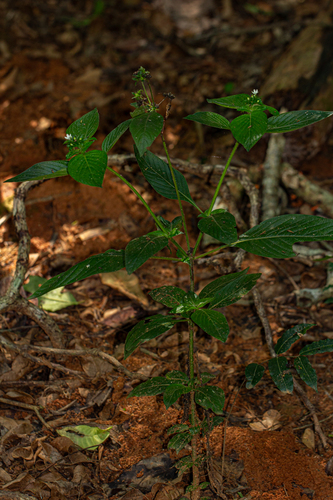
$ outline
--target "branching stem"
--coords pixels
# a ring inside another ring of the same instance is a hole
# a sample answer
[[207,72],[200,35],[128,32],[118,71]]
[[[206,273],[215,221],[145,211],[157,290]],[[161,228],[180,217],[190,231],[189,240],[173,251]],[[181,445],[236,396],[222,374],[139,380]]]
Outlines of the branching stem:
[[[236,142],[230,154],[217,186],[213,197],[209,208],[205,215],[209,216],[210,215],[212,211],[217,197],[220,191],[223,182],[233,157],[236,152],[239,145],[239,144],[240,143]],[[193,252],[193,257],[195,257],[195,255],[201,241],[203,234],[204,233],[200,232],[195,245]]]

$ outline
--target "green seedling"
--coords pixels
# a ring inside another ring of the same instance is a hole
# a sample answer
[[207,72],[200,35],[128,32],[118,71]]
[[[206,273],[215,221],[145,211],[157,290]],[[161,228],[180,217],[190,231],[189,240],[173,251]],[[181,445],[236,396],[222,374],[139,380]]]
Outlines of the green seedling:
[[[197,259],[228,248],[242,249],[256,255],[278,259],[294,257],[293,244],[297,242],[333,241],[333,221],[326,218],[307,215],[282,215],[265,221],[242,234],[237,233],[235,217],[226,210],[214,210],[214,205],[234,154],[240,145],[248,151],[267,133],[285,133],[308,126],[331,116],[333,112],[302,110],[281,114],[275,109],[264,104],[255,89],[251,95],[241,94],[207,100],[211,103],[238,111],[240,115],[230,122],[221,114],[210,112],[198,112],[185,118],[209,126],[230,131],[235,142],[208,209],[204,211],[193,200],[185,177],[172,166],[164,136],[164,124],[169,115],[173,94],[165,94],[167,105],[165,118],[160,114],[150,84],[150,73],[141,67],[134,75],[135,84],[141,85],[141,89],[133,93],[133,111],[130,118],[111,131],[103,141],[102,150],[91,149],[99,122],[99,116],[96,108],[70,125],[66,132],[65,143],[68,148],[66,160],[45,161],[37,164],[10,180],[15,182],[52,178],[69,175],[82,184],[101,187],[107,170],[127,185],[143,204],[155,222],[156,230],[132,240],[123,250],[110,250],[91,257],[44,283],[31,297],[40,297],[51,291],[99,273],[113,272],[125,268],[130,275],[151,258],[170,260],[183,263],[188,269],[189,283],[186,289],[170,286],[163,286],[151,291],[150,297],[168,308],[168,314],[159,314],[144,319],[134,326],[126,337],[124,357],[128,357],[143,343],[159,336],[181,323],[187,326],[189,333],[187,369],[183,371],[171,371],[164,376],[154,377],[138,386],[129,395],[133,397],[162,395],[166,409],[183,396],[189,403],[189,423],[176,425],[169,430],[171,437],[168,447],[180,452],[187,444],[191,444],[191,455],[180,460],[177,467],[182,471],[192,468],[193,476],[188,492],[193,500],[197,500],[206,483],[200,483],[198,468],[205,459],[197,453],[197,442],[199,435],[203,435],[222,422],[225,397],[221,388],[210,383],[214,377],[208,373],[196,373],[194,358],[196,329],[200,329],[223,343],[227,341],[229,330],[227,320],[219,309],[235,303],[255,286],[260,274],[250,274],[248,269],[219,277],[204,287],[198,295],[195,291],[195,263]],[[156,215],[132,184],[119,173],[107,165],[107,154],[128,129],[134,141],[134,152],[143,176],[158,194],[168,199],[177,200],[180,215],[170,222]],[[275,346],[276,356],[269,361],[268,369],[275,384],[282,392],[292,392],[293,380],[287,358],[281,355],[313,325],[298,325],[284,333]],[[333,350],[333,340],[322,340],[305,346],[294,360],[294,367],[304,382],[313,388],[317,388],[316,376],[307,356]],[[183,208],[184,203],[191,205],[197,214],[198,238],[193,248],[190,244],[188,227]],[[262,379],[265,369],[262,365],[251,364],[246,369],[247,388],[252,388]],[[211,251],[199,254],[199,244],[204,233],[212,236],[222,244]],[[148,149],[159,135],[168,161],[164,161]],[[186,244],[184,249],[178,241],[181,234],[185,235]],[[175,252],[172,257],[165,255],[164,249]]]

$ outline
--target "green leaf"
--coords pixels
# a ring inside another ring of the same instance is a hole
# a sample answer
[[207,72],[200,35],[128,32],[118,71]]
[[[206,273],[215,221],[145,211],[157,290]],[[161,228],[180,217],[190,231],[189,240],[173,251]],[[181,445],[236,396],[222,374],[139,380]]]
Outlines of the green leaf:
[[293,379],[292,374],[286,371],[288,368],[288,363],[286,357],[276,357],[271,359],[270,358],[268,365],[269,371],[274,382],[278,388],[280,390],[284,393],[289,393],[290,395],[293,391]]
[[154,231],[144,236],[134,239],[127,244],[125,251],[125,259],[126,269],[129,274],[133,273],[136,270],[142,265],[151,257],[168,245],[168,239],[162,231]]
[[203,386],[205,387],[200,387],[195,390],[195,399],[196,403],[206,409],[211,409],[214,413],[218,414],[222,414],[224,405],[225,399],[224,391],[220,388],[215,386]]
[[167,434],[170,435],[175,433],[179,433],[188,431],[189,430],[189,426],[186,424],[177,424],[168,429]]
[[231,131],[236,141],[243,145],[248,152],[258,141],[263,135],[266,131],[267,127],[267,118],[266,114],[262,111],[255,111],[249,114],[242,115],[234,119],[231,123]]
[[49,179],[68,175],[67,167],[69,162],[65,161],[44,161],[36,164],[32,166],[25,171],[18,175],[5,181],[6,182],[19,182],[35,180]]
[[176,370],[174,370],[166,374],[166,378],[169,380],[173,383],[184,383],[188,384],[190,381],[187,375],[183,372]]
[[247,380],[246,384],[246,388],[248,389],[252,389],[254,387],[259,383],[263,376],[265,371],[264,367],[260,365],[255,363],[250,363],[245,369],[245,375]]
[[184,317],[189,317],[188,315],[184,316],[184,314],[196,309],[199,309],[203,307],[212,300],[212,297],[207,298],[203,298],[199,297],[193,292],[189,291],[184,295],[182,299],[181,304],[171,309],[170,313],[177,314],[183,314]]
[[283,133],[293,131],[305,127],[329,117],[333,115],[333,111],[325,111],[303,110],[294,111],[283,113],[278,116],[273,116],[268,119],[267,128],[266,132],[271,133]]
[[117,271],[125,267],[124,250],[109,250],[104,253],[90,257],[82,262],[77,264],[66,271],[51,279],[46,281],[30,298],[34,298],[39,297],[52,290],[81,280],[96,274]]
[[[64,286],[62,286],[47,293],[43,297],[38,299],[38,306],[47,311],[54,312],[58,311],[70,306],[78,304],[74,296],[69,292],[63,292]],[[48,281],[44,278],[36,276],[30,276],[28,284],[24,285],[23,284],[23,288],[30,293],[34,293],[44,283]]]
[[173,327],[177,320],[167,316],[162,317],[158,317],[157,319],[148,320],[145,324],[144,320],[140,321],[128,334],[125,342],[124,359],[125,359],[142,343],[155,338],[169,330]]
[[303,323],[296,326],[292,328],[287,330],[279,339],[276,344],[274,348],[276,353],[279,354],[286,352],[291,346],[291,345],[307,332],[307,330],[316,325],[314,324],[307,324]]
[[107,164],[107,154],[103,151],[94,150],[88,152],[79,154],[75,156],[69,161],[68,168],[68,172],[71,177],[77,181],[83,184],[96,187],[102,187],[103,180]]
[[149,380],[142,383],[134,389],[129,393],[128,397],[154,396],[163,393],[169,386],[172,383],[163,377],[154,377]]
[[[177,199],[177,194],[174,186],[172,176],[168,164],[149,151],[144,156],[140,157],[136,148],[134,148],[138,164],[144,176],[149,183],[155,190],[159,194],[168,199]],[[173,169],[181,200],[186,201],[196,207],[196,203],[192,200],[185,177],[175,169]]]
[[304,241],[333,241],[333,220],[309,215],[292,214],[288,214],[269,219],[254,227],[239,237],[239,242],[234,245],[254,254],[265,257],[278,258],[289,258],[295,256],[292,247],[293,243]]
[[168,307],[172,308],[177,306],[181,304],[183,298],[186,293],[185,291],[177,287],[171,286],[165,286],[152,290],[149,294],[155,301],[159,302]]
[[259,272],[255,274],[251,274],[240,276],[221,289],[218,293],[216,293],[212,301],[209,306],[210,309],[219,307],[223,307],[227,306],[236,302],[243,296],[247,294],[255,285],[257,281],[261,275]]
[[317,384],[317,376],[315,371],[311,365],[307,357],[303,356],[299,356],[293,360],[294,365],[300,377],[306,384],[312,388],[318,393]]
[[230,283],[236,280],[241,276],[242,276],[248,272],[249,268],[247,268],[244,270],[239,272],[226,275],[220,277],[211,282],[203,288],[199,295],[200,298],[205,298],[212,297],[223,288]]
[[76,138],[85,139],[89,138],[93,136],[97,130],[99,123],[99,115],[96,108],[89,112],[71,124],[66,130],[66,134]]
[[187,433],[183,433],[181,434],[177,434],[171,438],[168,444],[168,449],[175,449],[177,454],[191,441],[191,435]]
[[106,153],[113,148],[113,147],[122,135],[126,132],[129,127],[132,120],[133,119],[130,119],[120,124],[106,136],[102,144],[102,150]]
[[85,425],[80,425],[76,426],[68,426],[61,429],[57,429],[57,433],[61,436],[67,437],[74,443],[83,449],[88,448],[92,451],[97,449],[100,444],[101,444],[109,437],[110,433],[111,426],[106,429],[101,429],[97,427],[93,427]]
[[[189,455],[182,458],[173,465],[178,469],[179,469],[179,475],[183,474],[187,470],[191,468],[193,464],[193,461],[191,455]],[[185,497],[181,497],[183,498],[186,500],[188,499]]]
[[214,99],[207,99],[207,102],[210,103],[216,104],[223,107],[235,109],[238,109],[247,105],[249,101],[249,95],[247,94],[237,94],[239,95],[235,95]]
[[209,217],[202,213],[198,216],[202,218],[198,221],[198,228],[203,232],[213,237],[219,241],[223,242],[227,244],[237,241],[238,236],[237,235],[236,222],[234,216],[226,210],[222,209],[213,210]]
[[311,355],[329,352],[333,352],[333,339],[325,339],[319,341],[313,342],[302,349],[299,354],[302,355]]
[[182,221],[182,217],[181,216],[177,216],[172,222],[170,222],[162,217],[163,216],[157,216],[157,218],[162,225],[168,237],[169,238],[173,238],[173,237],[178,235],[183,234],[180,230],[181,227],[183,223]]
[[184,119],[190,120],[209,126],[221,129],[225,129],[230,130],[230,122],[224,117],[216,113],[210,112],[196,112],[195,114],[189,115]]
[[163,127],[163,118],[160,114],[155,111],[150,111],[152,112],[145,113],[135,117],[132,119],[129,127],[134,141],[137,148],[140,156],[144,155],[143,154],[161,132]]
[[186,393],[190,392],[190,388],[180,384],[176,384],[172,383],[164,392],[163,401],[165,405],[166,409],[167,409],[178,400],[180,396]]
[[215,375],[212,374],[208,372],[202,372],[200,375],[202,383],[203,384],[205,385],[206,383],[215,378],[216,378]]
[[213,337],[223,342],[227,340],[229,332],[229,327],[226,319],[224,315],[218,311],[214,311],[207,309],[202,309],[194,312],[191,316],[192,321],[205,331],[207,333]]

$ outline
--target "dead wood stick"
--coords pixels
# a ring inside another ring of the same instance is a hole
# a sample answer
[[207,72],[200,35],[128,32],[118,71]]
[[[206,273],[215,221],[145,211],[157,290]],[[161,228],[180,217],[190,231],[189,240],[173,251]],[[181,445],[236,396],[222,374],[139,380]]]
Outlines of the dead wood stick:
[[13,213],[14,222],[19,241],[17,260],[13,278],[4,297],[0,298],[0,314],[9,310],[14,310],[22,314],[26,314],[39,324],[39,325],[47,334],[55,347],[63,347],[63,334],[51,317],[42,310],[32,304],[26,299],[20,296],[20,290],[25,278],[29,263],[30,241],[30,236],[26,220],[26,216],[25,201],[27,193],[36,186],[40,185],[43,181],[30,181],[28,182],[23,182],[17,189],[14,196]]
[[6,398],[0,397],[0,402],[10,405],[15,406],[26,409],[31,410],[35,412],[38,418],[42,423],[44,426],[51,430],[53,429],[49,426],[49,425],[44,419],[41,415],[39,411],[40,409],[44,409],[44,407],[39,407],[35,405],[31,405],[26,403],[16,401]]
[[288,163],[284,163],[282,167],[281,179],[285,187],[293,191],[296,195],[298,197],[313,206],[319,205],[324,214],[332,218],[333,218],[333,195],[327,190],[312,182],[301,173],[296,170]]
[[320,438],[325,449],[329,448],[328,447],[327,441],[326,437],[321,428],[321,426],[314,407],[308,398],[305,392],[301,386],[295,378],[293,378],[294,386],[296,392],[306,408],[308,409],[310,413],[314,423],[315,430],[318,434]]
[[37,364],[46,366],[51,369],[57,370],[64,373],[68,375],[72,375],[78,377],[82,379],[88,378],[82,373],[78,371],[67,368],[57,363],[52,362],[46,359],[37,357],[32,355],[27,352],[27,349],[29,349],[29,346],[19,346],[12,342],[2,335],[0,335],[0,343],[3,347],[8,348],[19,354],[32,362]]
[[[146,376],[138,373],[132,372],[123,365],[114,357],[106,353],[95,348],[91,349],[74,349],[74,350],[44,347],[38,346],[26,346],[25,349],[38,352],[50,354],[70,356],[85,356],[90,355],[98,357],[107,361],[111,364],[116,367],[117,370],[122,372],[129,377],[133,379],[147,380],[149,378]],[[1,342],[1,335],[0,340]]]
[[132,372],[125,367],[114,357],[97,349],[77,349],[73,350],[43,347],[39,346],[23,346],[25,347],[18,346],[0,334],[0,344],[18,353],[35,363],[45,365],[52,369],[58,370],[70,375],[73,375],[84,379],[88,378],[84,374],[78,371],[69,369],[58,364],[45,359],[36,357],[28,353],[27,350],[41,352],[49,354],[54,354],[70,356],[81,356],[92,355],[104,359],[117,368],[117,370],[122,372],[129,377],[133,379],[147,380],[149,378],[141,374]]
[[252,291],[255,306],[259,317],[261,321],[264,328],[265,338],[271,357],[276,357],[272,336],[272,332],[260,294],[256,287]]
[[262,185],[263,185],[262,206],[262,221],[266,220],[281,214],[281,210],[279,206],[279,192],[282,163],[281,161],[285,144],[285,139],[282,134],[273,134],[270,136],[264,164],[264,173]]

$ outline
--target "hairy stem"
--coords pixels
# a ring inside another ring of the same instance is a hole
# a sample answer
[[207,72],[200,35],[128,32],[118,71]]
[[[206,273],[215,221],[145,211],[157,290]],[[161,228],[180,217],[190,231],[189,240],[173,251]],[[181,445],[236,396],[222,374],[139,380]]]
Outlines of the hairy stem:
[[[197,455],[197,434],[194,434],[191,441],[192,453],[192,460],[193,464],[192,468],[193,478],[193,482],[194,490],[191,496],[192,500],[197,500],[200,498],[199,481],[200,479],[198,466],[196,465]],[[194,361],[195,363],[194,355],[195,331],[193,322],[189,318],[188,322],[189,330],[189,361],[190,379],[192,383],[194,379]],[[195,393],[193,389],[190,394],[191,408],[191,415],[190,419],[191,423],[191,427],[193,428],[197,425],[196,412]],[[194,293],[194,263],[193,256],[191,253],[190,258],[190,290]]]
[[171,162],[166,143],[164,138],[163,131],[161,134],[163,146],[166,154],[168,164],[173,181],[176,192],[178,202],[180,210],[183,223],[184,231],[185,234],[188,251],[190,251],[190,244],[188,232],[186,222],[185,216],[182,205],[179,191],[175,176],[174,170],[172,166]]
[[[208,217],[210,215],[212,211],[223,182],[226,174],[231,162],[233,157],[236,152],[239,145],[237,141],[230,154],[217,186],[213,197],[209,208],[206,213]],[[196,252],[198,248],[203,235],[203,234],[204,233],[200,232],[195,245],[193,252],[193,257],[195,257]]]
[[149,104],[152,104],[152,102],[149,97],[145,86],[143,81],[141,82],[142,84],[142,88],[143,86],[144,92],[145,94]]
[[[144,199],[131,183],[129,181],[116,171],[110,167],[106,167],[110,171],[125,183],[131,190],[140,200],[143,204],[154,220],[158,228],[160,228],[164,233],[165,229],[157,217],[151,209]],[[178,242],[171,238],[170,240],[176,247],[184,256],[188,256],[187,255],[184,249],[180,246]]]

